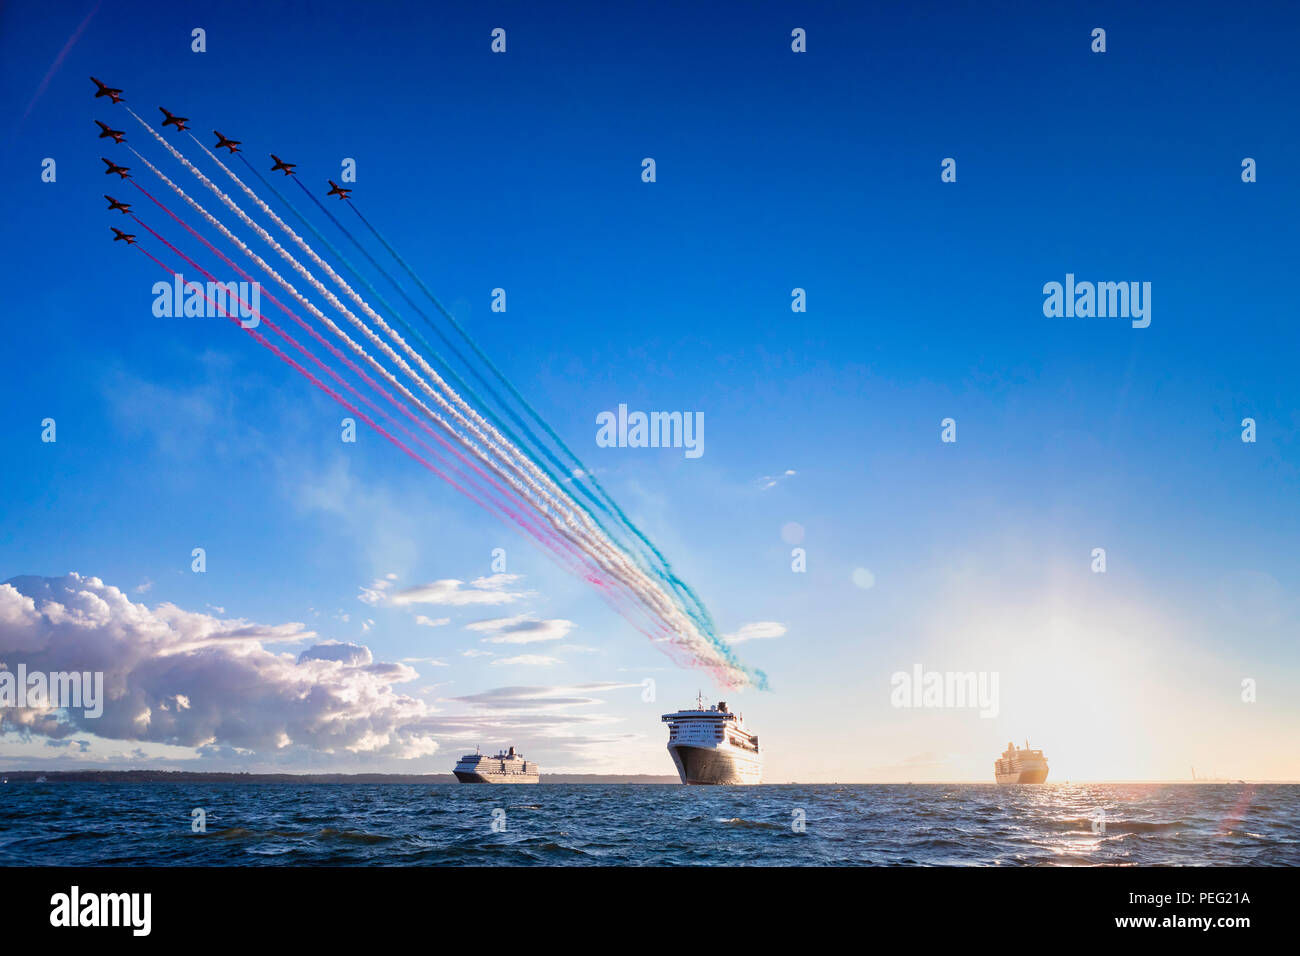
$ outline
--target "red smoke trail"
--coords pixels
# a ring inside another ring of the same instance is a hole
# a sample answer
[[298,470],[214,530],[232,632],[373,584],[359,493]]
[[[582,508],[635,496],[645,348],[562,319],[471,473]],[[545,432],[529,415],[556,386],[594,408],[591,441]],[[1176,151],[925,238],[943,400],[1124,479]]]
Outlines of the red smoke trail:
[[[601,569],[591,566],[585,555],[576,551],[572,544],[541,524],[535,524],[528,519],[518,514],[506,503],[494,500],[491,506],[415,454],[408,448],[369,419],[362,416],[365,421],[435,473],[490,513],[500,512],[511,519],[537,541],[553,553],[566,569],[603,589],[608,587],[608,582],[592,577],[604,573]],[[265,321],[268,327],[384,418],[395,424],[415,441],[435,455],[438,454],[417,436],[346,381],[332,368],[327,365],[260,313],[256,313],[259,321]],[[216,281],[212,275],[132,213],[130,217],[210,281]],[[172,214],[173,218],[210,248],[248,281],[254,281],[248,275],[181,220]],[[269,298],[307,331],[337,354],[328,342],[324,342],[317,332],[268,294]],[[440,436],[429,430],[435,439],[464,463],[465,460],[458,451]],[[139,188],[166,212],[171,213],[166,207],[140,187]],[[378,387],[362,372],[349,362],[350,366],[361,374],[374,387]],[[399,408],[406,408],[386,395]],[[500,492],[504,493],[504,489],[493,481]],[[568,561],[561,549],[568,552]],[[481,475],[481,470],[471,464]],[[457,469],[463,475],[463,469]]]
[[[264,290],[262,294],[295,322],[369,386],[374,389],[450,452],[469,465],[476,473],[490,482],[500,492],[508,494],[505,488],[473,462],[467,459],[423,420],[413,414],[406,404],[396,399],[345,354],[269,292]],[[244,270],[159,200],[133,180],[134,186],[195,238],[203,244],[246,281],[252,282],[256,281]],[[425,447],[430,447],[415,436],[411,436]]]
[[[199,171],[178,151],[173,147],[136,114],[128,108],[128,112],[181,162],[213,191],[248,225],[292,264],[314,288],[336,307],[342,310],[345,316],[365,332],[391,360],[397,363],[409,375],[441,404],[446,405],[448,410],[460,417],[454,408],[446,403],[442,398],[434,393],[429,385],[404,363],[400,356],[396,353],[359,319],[346,310],[342,303],[335,299],[315,276],[309,272],[286,251],[277,244],[273,238],[257,225],[223,193]],[[213,215],[200,207],[137,151],[131,148],[131,151],[157,175],[188,202],[229,240],[239,246],[244,247]],[[471,453],[477,454],[477,450],[426,407],[424,410],[445,430],[453,437],[459,439],[470,448]],[[346,334],[332,325],[327,319],[304,300],[301,300],[311,313],[338,334],[346,339]],[[293,289],[263,262],[259,260],[259,265],[297,297]],[[396,384],[395,380],[378,365],[377,360],[367,356],[380,372]],[[413,404],[424,406],[404,389],[400,389]],[[543,518],[549,517],[549,511],[539,506],[538,511]],[[565,517],[562,511],[558,511],[560,517]],[[566,531],[565,537],[572,540]],[[266,206],[259,200],[259,205]],[[527,476],[520,473],[527,481]],[[466,420],[465,425],[471,424]],[[511,481],[512,487],[516,483]]]
[[[252,328],[244,328],[237,317],[226,314],[224,309],[220,309],[205,292],[204,297],[236,325],[248,332],[342,405],[416,461],[423,465],[487,511],[494,515],[492,508],[385,430],[267,340]],[[373,407],[374,403],[370,401],[286,333],[259,313],[258,318],[295,348],[363,400]],[[133,215],[133,219],[157,238],[210,281],[216,281],[209,273],[143,222]],[[173,275],[176,273],[145,250],[140,250]],[[557,552],[555,556],[563,562],[563,556]],[[539,542],[546,546],[548,542],[539,538]]]
[[[563,540],[550,529],[526,516],[513,510],[508,503],[514,501],[510,492],[410,411],[408,407],[396,399],[331,343],[322,337],[317,331],[268,292],[263,292],[270,300],[332,354],[432,437],[460,462],[468,465],[480,476],[491,484],[506,503],[496,505],[500,510],[540,541],[543,537],[555,541],[561,541],[575,556],[579,554],[567,540]],[[145,189],[133,182],[142,193],[215,254],[246,281],[253,282],[252,277]],[[435,450],[368,398],[349,385],[332,370],[328,371],[337,380],[432,454],[438,454]],[[137,221],[213,282],[213,277],[133,215]],[[472,477],[466,474],[463,468],[452,463],[455,470],[487,494],[492,494]],[[268,327],[283,335],[268,319]]]
[[[489,513],[493,513],[489,507],[377,424],[345,399],[253,328],[245,328],[237,317],[226,314],[228,319],[297,371],[318,388],[391,442],[409,457],[460,491]],[[656,634],[634,620],[627,597],[608,580],[602,580],[604,572],[592,568],[593,572],[579,575],[595,586],[610,605],[647,637],[657,640],[669,640],[672,634],[663,624],[656,621],[654,629],[661,633]],[[132,213],[132,218],[190,265],[211,281],[215,281],[210,274]],[[259,319],[327,371],[332,371],[284,332],[259,314]],[[172,277],[175,271],[136,243],[139,250]],[[205,291],[204,298],[216,309],[215,304]]]
[[[253,328],[244,328],[238,317],[225,314],[234,324],[248,333],[344,407],[367,423],[406,454],[481,505],[478,499],[402,443],[349,403],[341,396],[284,353]],[[148,231],[206,276],[206,272],[149,227],[133,216]],[[171,275],[176,275],[175,270],[163,263],[137,243],[140,251]],[[268,320],[262,320],[268,325],[306,354],[311,355]],[[204,291],[204,298],[216,309],[216,304]],[[217,309],[223,313],[225,309]]]
[[[161,135],[132,110],[126,109],[145,129],[268,245],[282,256],[322,296],[365,334],[383,353],[489,449],[481,453],[470,441],[452,430],[429,409],[423,410],[495,471],[508,468],[543,499],[536,508],[544,518],[560,517],[583,541],[579,546],[623,585],[676,648],[686,648],[726,686],[743,685],[753,682],[728,649],[714,646],[678,602],[640,568],[627,552],[569,510],[573,498],[554,484],[536,465],[485,423],[487,435],[474,423],[483,421],[378,314],[373,311],[339,276],[256,195],[207,149],[203,150],[330,276],[344,289],[447,395],[445,399],[388,344],[329,291],[324,284]],[[139,153],[131,149],[147,166],[238,247],[245,248],[211,214],[204,210]],[[349,339],[264,263],[258,263],[304,305],[319,320],[350,343]],[[376,364],[377,370],[395,386],[393,376]],[[410,401],[424,408],[405,388],[398,388]],[[498,448],[493,439],[503,442],[505,449]],[[606,569],[605,560],[614,566]],[[506,479],[514,487],[515,479]]]
[[[505,505],[497,505],[501,510],[556,556],[562,567],[596,587],[608,604],[642,633],[653,640],[671,640],[672,633],[657,616],[646,615],[653,627],[653,632],[637,621],[645,611],[639,603],[631,601],[619,586],[619,582],[572,542],[539,522],[535,525]],[[511,493],[473,461],[468,461],[463,454],[386,391],[313,328],[269,293],[265,293],[271,301],[392,403],[462,462],[466,463],[510,501]],[[254,281],[248,274],[143,187],[132,180],[137,189],[213,252],[247,281]],[[377,407],[345,382],[311,353],[301,347],[267,319],[267,326],[274,330],[371,406]],[[212,282],[213,277],[133,214],[136,221]],[[569,560],[557,549],[556,543],[568,553]],[[415,441],[428,448],[418,437],[412,436]],[[380,411],[391,422],[392,417]],[[410,436],[409,429],[402,428]]]
[[[668,643],[672,650],[685,650],[678,647],[680,636],[667,625],[657,614],[653,614],[642,602],[632,602],[624,591],[628,585],[597,564],[585,551],[576,551],[579,560],[587,565],[585,569],[576,567],[564,560],[564,555],[560,554],[551,543],[538,537],[539,542],[553,552],[566,569],[595,586],[607,603],[639,631],[655,641]],[[404,451],[408,456],[424,465],[440,477],[469,497],[491,514],[491,509],[481,501],[420,457],[366,416],[358,412],[358,416],[364,421]],[[289,359],[264,340],[260,335],[253,333],[259,341],[276,351],[278,356],[298,368],[314,383],[346,408],[351,410],[352,406],[318,380]],[[207,277],[210,281],[214,281],[209,274],[148,226],[144,225],[147,230]],[[165,206],[136,183],[138,189],[186,228],[192,234],[198,235]],[[716,665],[698,662],[717,676],[721,673]],[[303,349],[294,342],[295,346],[319,365],[325,367],[315,356]],[[516,525],[529,531],[536,539],[537,534],[515,516]],[[562,539],[563,546],[573,554],[575,550],[573,544],[566,538]],[[267,325],[289,341],[293,340],[268,321]],[[286,310],[301,325],[302,321]],[[211,244],[199,237],[210,248]],[[458,456],[460,452],[453,450]],[[277,302],[280,308],[285,308]]]
[[[651,590],[637,591],[637,575],[646,576],[632,559],[605,536],[595,535],[589,518],[584,529],[579,521],[573,498],[492,426],[433,370],[424,356],[410,346],[365,300],[252,190],[216,156],[194,137],[190,137],[296,245],[348,295],[369,319],[373,320],[428,378],[424,378],[343,303],[322,282],[250,218],[178,150],[129,108],[128,110],[151,134],[267,243],[279,252],[331,305],[362,330],[402,370],[452,416],[467,433],[485,445],[499,468],[509,468],[540,497],[538,508],[545,515],[550,508],[588,545],[584,549],[599,563],[603,557],[617,568],[611,571],[642,601],[653,615],[666,616],[659,604],[672,602],[670,597],[650,581]],[[443,391],[439,395],[430,380]]]

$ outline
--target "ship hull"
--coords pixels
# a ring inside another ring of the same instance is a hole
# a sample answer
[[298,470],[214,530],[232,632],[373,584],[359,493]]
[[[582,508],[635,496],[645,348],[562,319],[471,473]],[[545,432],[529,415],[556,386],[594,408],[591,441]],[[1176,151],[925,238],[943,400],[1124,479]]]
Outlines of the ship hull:
[[996,774],[996,782],[1000,785],[1025,784],[1039,784],[1044,783],[1048,775],[1048,768],[1041,768],[1016,772]]
[[460,783],[481,784],[534,784],[539,783],[539,775],[533,774],[488,774],[455,770],[454,774]]
[[761,782],[761,764],[756,755],[749,758],[722,749],[685,745],[670,744],[668,748],[684,785],[753,785]]

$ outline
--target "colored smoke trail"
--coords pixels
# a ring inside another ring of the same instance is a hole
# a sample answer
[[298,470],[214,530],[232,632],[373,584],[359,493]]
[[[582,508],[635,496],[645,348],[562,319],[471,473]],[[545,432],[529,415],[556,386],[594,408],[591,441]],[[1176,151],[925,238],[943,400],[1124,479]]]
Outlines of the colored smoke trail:
[[[653,556],[660,567],[653,572],[671,586],[682,599],[691,603],[695,610],[684,609],[694,617],[704,632],[727,657],[739,666],[717,635],[715,624],[703,602],[693,590],[673,572],[670,562],[619,506],[580,459],[483,351],[407,262],[364,215],[352,200],[347,199],[348,204],[369,230],[406,272],[477,356],[573,463],[573,467],[566,467],[553,456],[542,442],[533,438],[560,471],[570,474],[576,486],[598,507],[621,523]],[[586,487],[583,478],[590,481],[595,493]],[[433,324],[427,315],[417,309],[428,324]],[[759,673],[760,684],[766,680]]]
[[[313,224],[270,182],[241,154],[241,160],[249,171],[340,261],[348,272],[373,295],[383,308],[397,320],[444,370],[459,388],[479,404],[497,429],[503,432],[518,446],[526,445],[496,415],[491,408],[439,353],[411,326],[383,296]],[[490,386],[449,339],[428,318],[398,285],[398,290],[426,321],[455,357],[481,382],[487,386],[493,399],[520,426],[526,427],[514,412]],[[353,242],[371,264],[384,275],[389,275],[355,238],[302,183],[296,175],[291,178],[329,219]],[[195,139],[196,144],[217,159],[202,143]],[[555,475],[548,473],[552,481],[558,481]],[[529,433],[535,444],[537,439]],[[549,453],[544,446],[540,446],[543,451]]]
[[[501,466],[509,467],[545,505],[555,508],[560,517],[567,518],[564,506],[544,490],[523,470],[475,427],[441,394],[416,372],[383,340],[363,321],[355,315],[313,274],[285,249],[262,227],[251,219],[248,214],[147,123],[128,108],[128,112],[201,182],[209,189],[250,228],[279,254],[335,309],[357,328],[391,361],[433,400],[443,412],[449,414],[492,452],[495,458],[485,453],[420,402],[421,407],[445,430],[500,473]],[[158,175],[163,175],[137,152],[131,150]],[[391,337],[401,341],[381,319],[380,324]],[[302,240],[281,223],[282,227],[302,245]],[[215,218],[207,214],[212,225],[220,225]],[[175,189],[184,197],[184,192],[164,178]],[[265,203],[255,197],[260,207],[266,208]],[[518,489],[515,480],[503,475]],[[548,514],[545,507],[538,507],[542,514]],[[313,251],[308,250],[315,260],[320,260]],[[323,321],[323,316],[317,311],[314,315]],[[448,391],[439,378],[444,391]],[[271,213],[273,219],[279,220]]]
[[[270,217],[311,260],[329,276],[349,298],[413,359],[459,409],[475,421],[469,422],[454,410],[450,414],[495,454],[514,453],[506,459],[520,476],[553,507],[572,508],[577,504],[536,462],[524,455],[491,426],[448,385],[343,279],[246,184],[208,148],[191,137],[209,157],[266,215]],[[738,668],[739,664],[730,648],[718,638],[711,620],[674,601],[646,573],[627,552],[617,550],[607,535],[597,529],[585,509],[579,509],[595,545],[605,556],[633,572],[633,577],[645,580],[628,585],[656,612],[670,621],[679,617],[678,630],[685,624],[687,643],[701,642],[708,649],[708,656],[721,658],[727,665]],[[225,198],[223,194],[161,137],[153,134],[202,181]],[[541,479],[545,489],[539,488],[528,476],[528,472]],[[676,588],[679,582],[673,575],[669,585]],[[571,513],[564,516],[572,527],[573,517]],[[449,313],[437,304],[453,323]],[[348,316],[349,311],[337,305]]]
[[[483,500],[437,469],[433,469],[436,474],[490,513],[499,517],[503,515],[525,530],[541,544],[551,550],[572,573],[578,573],[578,565],[572,563],[575,553],[571,548],[567,559],[560,547],[560,537],[512,508],[504,489],[496,482],[491,483],[505,500]],[[436,456],[436,451],[347,381],[334,369],[329,367],[258,311],[257,317],[287,342],[377,413],[406,433],[410,438]],[[351,370],[397,407],[402,407],[362,370],[314,329],[267,292],[268,298]],[[215,254],[246,281],[253,281],[249,275],[135,181],[135,187]],[[460,474],[483,492],[491,493],[465,472],[463,466],[469,466],[486,478],[481,469],[411,414],[413,421],[420,425],[461,463],[452,465]],[[131,218],[212,283],[218,281],[209,272],[132,213]],[[248,306],[241,298],[239,304]]]
[[214,160],[374,322],[435,381],[446,397],[440,394],[366,324],[354,314],[310,272],[185,157],[133,111],[127,110],[144,128],[282,258],[428,396],[485,447],[481,449],[417,399],[384,368],[265,263],[143,157],[136,155],[213,225],[259,263],[291,295],[378,370],[464,448],[503,478],[564,536],[581,549],[604,571],[617,580],[658,623],[655,628],[665,633],[660,639],[691,655],[694,665],[709,668],[720,683],[734,687],[765,683],[761,673],[744,670],[729,647],[719,640],[710,625],[701,630],[690,611],[683,607],[637,566],[637,562],[597,529],[569,495],[490,426],[450,388],[390,326],[248,187],[214,156]]
[[[635,621],[636,614],[612,580],[597,568],[591,566],[587,555],[579,551],[566,541],[553,533],[547,536],[544,529],[539,533],[532,533],[535,538],[554,553],[559,561],[569,572],[595,586],[606,602],[652,640],[666,640],[669,636],[663,626],[652,624],[649,628]],[[328,388],[322,389],[406,453],[490,513],[495,513],[489,507],[406,446],[353,407]],[[362,395],[333,370],[258,311],[257,317],[293,347],[369,405],[375,407],[374,402]],[[248,275],[178,217],[174,213],[137,183],[132,183],[144,194],[248,281]],[[210,282],[217,282],[214,276],[134,214],[129,214],[131,218],[202,275]],[[317,332],[268,294],[276,304],[336,354],[342,357],[342,353],[321,338]],[[244,328],[237,318],[232,317],[205,292],[204,298],[225,316]],[[435,435],[438,441],[459,457],[464,458],[440,437]],[[302,373],[302,368],[291,360],[285,359],[292,366]],[[161,266],[168,268],[143,249],[147,255]],[[322,384],[310,375],[305,376],[319,386]],[[518,518],[511,510],[505,509],[509,517]],[[526,522],[516,522],[523,524],[527,530],[533,531]],[[273,346],[267,346],[284,358]],[[239,299],[240,304],[247,305],[243,300]],[[391,416],[379,411],[391,420]],[[475,466],[475,470],[482,474],[481,470]],[[584,560],[588,566],[583,568]]]
[[[372,356],[354,342],[332,321],[227,229],[219,220],[190,197],[137,151],[130,149],[153,172],[226,237],[249,255],[298,302],[371,364],[389,383],[423,411],[448,434],[456,438],[466,449],[497,470],[496,463],[482,452],[415,396]],[[319,280],[301,265],[260,226],[176,151],[171,151],[230,208],[269,245],[291,264],[321,295],[348,318],[377,347],[425,390],[440,407],[447,408],[447,403],[404,364],[399,356],[363,322],[346,309]],[[144,120],[139,120],[146,129],[161,139]],[[520,491],[514,480],[506,477]]]
[[[369,318],[384,331],[438,388],[448,401],[443,403],[424,379],[417,375],[397,356],[389,356],[400,363],[405,373],[424,388],[457,422],[517,473],[549,506],[555,508],[571,525],[575,519],[572,501],[533,462],[510,443],[434,371],[424,359],[327,263],[250,188],[211,151],[199,144],[212,160],[344,293]],[[158,134],[154,133],[196,176],[225,199],[224,194]],[[317,289],[344,315],[351,317],[351,312],[321,286]],[[608,556],[615,561],[626,560],[625,556],[611,551]],[[233,210],[243,213],[231,201],[227,200]]]
[[[132,150],[154,173],[233,243],[241,248],[252,258],[270,275],[279,281],[311,312],[341,335],[355,348],[360,349],[351,340],[307,300],[303,299],[291,285],[283,281],[274,270],[258,256],[250,250],[217,219],[190,197],[178,186],[137,152]],[[587,571],[571,570],[575,575],[601,587],[603,591],[608,592],[611,586],[602,569],[598,567],[593,567]],[[460,453],[446,442],[444,438],[431,430],[426,423],[414,416],[405,404],[397,403],[399,408],[423,429],[430,434],[442,445],[460,457]],[[591,564],[591,559],[587,554],[574,547],[570,541],[560,538],[563,547],[572,555],[574,560]],[[178,218],[160,202],[149,194],[143,187],[133,181],[134,186],[142,192],[174,218]],[[398,383],[398,387],[410,398],[414,397]],[[471,465],[482,475],[482,470],[476,465]],[[387,375],[387,370],[376,364],[379,369]],[[489,476],[485,476],[490,482],[497,483]],[[554,535],[554,531],[548,528],[546,532]],[[388,374],[389,381],[394,381]],[[380,388],[381,394],[386,394]]]
[[[253,328],[244,328],[237,316],[231,316],[218,306],[205,294],[205,299],[221,312],[237,326],[241,328],[341,405],[395,445],[404,453],[441,478],[461,489],[434,466],[422,458],[386,431],[327,385],[322,382]],[[174,275],[175,271],[137,244],[137,248],[170,275]],[[173,246],[147,226],[143,226],[175,251]]]
[[[382,295],[315,226],[265,177],[241,154],[243,164],[343,265],[416,340],[444,369],[457,385],[479,404],[497,429],[527,454],[529,446],[541,453],[559,473],[563,473],[607,516],[614,517],[609,509],[582,483],[580,475],[575,475],[558,460],[544,441],[540,440],[515,411],[411,298],[392,275],[380,265],[361,243],[295,175],[290,177],[321,211],[361,252],[374,267],[387,278],[455,356],[486,389],[498,406],[524,433],[527,440],[523,440],[492,411],[492,406],[481,398],[474,390],[402,317]],[[642,572],[658,577],[661,582],[677,589],[680,582],[667,567],[663,571],[636,551],[630,553]],[[611,538],[616,536],[605,523],[579,500],[572,500],[592,520],[602,533]],[[529,456],[557,488],[562,479],[536,456]],[[706,611],[702,615],[684,608],[707,633],[713,632],[713,624]],[[191,139],[224,169],[219,159],[191,134]],[[642,540],[649,541],[634,528]],[[697,602],[697,611],[704,610]]]

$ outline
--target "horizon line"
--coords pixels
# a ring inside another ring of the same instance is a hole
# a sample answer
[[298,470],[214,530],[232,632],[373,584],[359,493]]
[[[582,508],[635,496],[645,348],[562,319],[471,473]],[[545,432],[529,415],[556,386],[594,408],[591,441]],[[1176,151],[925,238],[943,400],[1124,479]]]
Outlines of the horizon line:
[[[1096,778],[1045,782],[1038,784],[1001,784],[981,778],[976,779],[914,780],[852,780],[820,781],[798,780],[764,781],[757,786],[901,786],[970,785],[1043,787],[1082,784],[1095,784],[1300,785],[1297,779],[1238,779],[1146,778],[1112,779]],[[261,771],[142,768],[96,768],[28,769],[0,770],[0,775],[83,774],[113,774],[142,773],[268,777],[297,777],[305,779],[316,777],[455,777],[451,772],[355,771]],[[649,777],[676,780],[676,774],[644,772],[601,773],[556,771],[541,774],[542,782],[547,777],[601,777],[614,778]]]

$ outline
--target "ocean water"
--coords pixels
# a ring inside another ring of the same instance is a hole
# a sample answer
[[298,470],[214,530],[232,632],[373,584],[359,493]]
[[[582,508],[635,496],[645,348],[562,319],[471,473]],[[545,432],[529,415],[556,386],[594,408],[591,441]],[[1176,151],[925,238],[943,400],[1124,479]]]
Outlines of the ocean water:
[[[0,865],[400,865],[790,865],[1300,865],[1300,785],[1054,785],[999,788],[992,785],[781,785],[750,787],[694,787],[643,785],[551,785],[517,786],[297,784],[9,784],[0,787]],[[205,810],[207,832],[191,832],[192,810]]]

